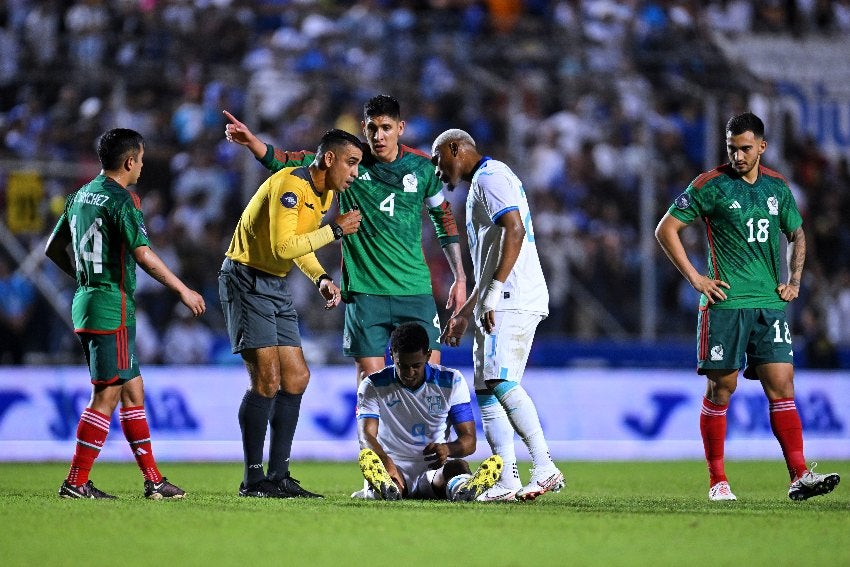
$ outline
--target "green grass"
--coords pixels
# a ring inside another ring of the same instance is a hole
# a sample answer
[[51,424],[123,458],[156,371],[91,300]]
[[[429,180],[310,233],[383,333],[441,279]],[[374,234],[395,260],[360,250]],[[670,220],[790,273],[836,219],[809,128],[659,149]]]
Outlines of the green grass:
[[[286,565],[440,566],[637,565],[748,565],[850,565],[850,487],[841,484],[831,495],[795,503],[786,498],[787,479],[782,462],[728,462],[727,471],[738,502],[708,503],[705,465],[701,462],[560,462],[569,484],[560,494],[548,494],[531,503],[453,504],[446,502],[353,502],[348,495],[363,484],[356,463],[294,463],[293,472],[306,488],[326,494],[324,501],[240,499],[235,495],[241,475],[241,465],[234,463],[163,463],[162,470],[190,493],[186,500],[153,502],[142,499],[140,474],[133,464],[97,463],[92,477],[99,487],[120,497],[117,501],[68,501],[55,495],[68,466],[64,463],[0,464],[0,561],[4,565]],[[850,462],[822,462],[818,470],[847,472]]]

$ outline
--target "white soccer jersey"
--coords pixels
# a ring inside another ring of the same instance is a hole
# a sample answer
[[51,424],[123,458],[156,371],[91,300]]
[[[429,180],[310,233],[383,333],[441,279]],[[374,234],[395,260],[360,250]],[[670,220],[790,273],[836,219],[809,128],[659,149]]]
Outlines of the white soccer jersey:
[[421,450],[431,442],[444,443],[448,441],[449,429],[456,419],[458,423],[474,420],[471,412],[469,388],[460,371],[428,363],[425,369],[425,381],[418,389],[412,390],[401,384],[396,375],[395,366],[390,366],[364,379],[358,389],[358,419],[375,418],[379,420],[378,441],[387,453],[400,468],[409,463],[420,471],[410,470],[404,471],[414,477],[428,467]]
[[479,316],[484,290],[492,279],[499,255],[503,229],[495,223],[503,214],[515,210],[519,212],[526,231],[526,238],[518,258],[503,287],[503,296],[497,307],[496,311],[518,311],[548,315],[548,293],[535,242],[530,210],[524,189],[520,180],[505,163],[485,157],[473,173],[466,203],[466,225],[475,278],[481,292],[474,312],[476,320]]

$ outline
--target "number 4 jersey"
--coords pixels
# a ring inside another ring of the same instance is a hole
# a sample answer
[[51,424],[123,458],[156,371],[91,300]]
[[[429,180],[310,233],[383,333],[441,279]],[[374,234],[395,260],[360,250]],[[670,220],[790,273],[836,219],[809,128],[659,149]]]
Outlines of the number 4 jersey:
[[[756,183],[750,185],[739,176],[730,165],[726,164],[697,177],[669,208],[669,214],[687,224],[701,216],[706,224],[708,247],[708,277],[725,281],[731,288],[725,291],[728,299],[712,304],[712,309],[754,308],[785,309],[785,304],[776,290],[780,280],[780,234],[792,232],[802,225],[802,219],[787,182],[781,175],[760,165]],[[701,305],[706,304],[706,298],[701,296]]]
[[138,197],[107,176],[100,175],[67,198],[63,212],[54,229],[54,233],[70,229],[77,284],[72,307],[72,318],[76,332],[108,332],[135,323],[135,304],[133,295],[136,286],[134,249],[140,246],[150,246]]

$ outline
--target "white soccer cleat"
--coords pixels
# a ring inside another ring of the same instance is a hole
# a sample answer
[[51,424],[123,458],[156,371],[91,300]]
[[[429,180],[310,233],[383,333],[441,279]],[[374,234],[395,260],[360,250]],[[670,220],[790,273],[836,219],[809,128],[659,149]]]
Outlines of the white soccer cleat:
[[710,501],[734,501],[738,499],[732,492],[729,483],[726,481],[722,481],[711,486],[708,496]]
[[351,499],[375,500],[379,499],[371,487],[367,487],[355,492],[351,494]]
[[516,494],[522,487],[521,483],[506,485],[499,481],[476,498],[476,501],[483,502],[516,501]]
[[817,466],[817,463],[812,463],[811,470],[806,471],[802,476],[791,483],[789,488],[788,495],[790,499],[797,501],[805,500],[814,496],[824,495],[830,493],[840,483],[840,477],[838,473],[831,473],[823,474],[815,473],[813,469]]
[[564,475],[554,466],[541,469],[533,468],[531,472],[532,473],[531,480],[515,494],[518,500],[533,500],[539,496],[547,492],[559,492],[565,485]]

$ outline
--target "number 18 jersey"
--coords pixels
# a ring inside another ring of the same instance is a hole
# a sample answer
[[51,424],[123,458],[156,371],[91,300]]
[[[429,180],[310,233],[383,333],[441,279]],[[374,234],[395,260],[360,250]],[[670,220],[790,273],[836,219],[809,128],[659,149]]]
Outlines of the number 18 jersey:
[[54,229],[54,233],[70,229],[77,285],[72,306],[72,319],[76,332],[109,332],[135,323],[135,304],[133,295],[136,287],[134,249],[140,246],[150,246],[138,197],[107,176],[101,174],[67,198],[63,212]]
[[[759,176],[752,185],[743,180],[730,165],[726,164],[697,177],[669,208],[669,214],[687,224],[700,217],[705,221],[709,248],[708,277],[725,281],[731,288],[725,291],[728,299],[712,304],[711,309],[759,308],[768,309],[784,309],[786,304],[776,291],[780,278],[780,234],[794,231],[802,225],[802,219],[787,183],[781,175],[763,166],[759,166]],[[707,304],[706,297],[701,296],[701,305]]]

